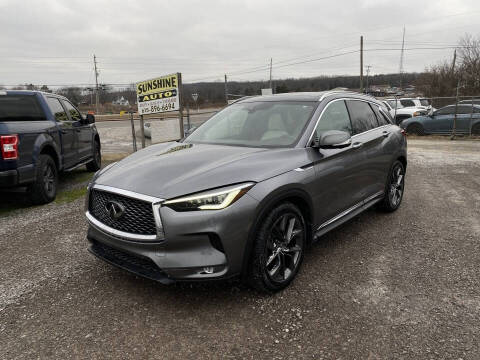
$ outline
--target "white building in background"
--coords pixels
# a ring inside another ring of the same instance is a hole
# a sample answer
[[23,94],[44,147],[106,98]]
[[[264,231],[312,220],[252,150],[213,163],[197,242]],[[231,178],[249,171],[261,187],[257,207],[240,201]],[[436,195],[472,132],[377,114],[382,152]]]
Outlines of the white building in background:
[[113,101],[112,104],[114,105],[129,106],[129,101],[122,96],[122,97],[119,98]]

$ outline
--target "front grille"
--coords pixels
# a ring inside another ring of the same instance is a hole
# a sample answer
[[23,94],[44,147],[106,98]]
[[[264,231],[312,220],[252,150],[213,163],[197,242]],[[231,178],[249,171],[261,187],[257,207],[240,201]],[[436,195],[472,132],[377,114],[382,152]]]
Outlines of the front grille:
[[115,249],[102,243],[96,241],[92,241],[92,244],[89,250],[95,255],[112,264],[126,270],[141,276],[165,283],[170,282],[166,274],[151,260],[147,258],[133,255],[123,251]]
[[[89,211],[91,215],[104,224],[117,230],[133,234],[144,235],[156,235],[156,226],[151,203],[141,200],[131,198],[121,195],[95,189],[92,188],[89,199]],[[106,208],[107,202],[114,201],[123,205],[125,209],[124,214],[118,219],[113,219]]]

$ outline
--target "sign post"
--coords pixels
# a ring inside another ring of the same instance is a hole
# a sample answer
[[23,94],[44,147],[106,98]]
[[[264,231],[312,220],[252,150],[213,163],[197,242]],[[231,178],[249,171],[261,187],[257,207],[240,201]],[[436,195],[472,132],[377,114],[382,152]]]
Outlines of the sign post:
[[192,97],[197,107],[197,114],[199,111],[199,107],[197,102],[199,95],[198,93],[192,93]]
[[145,115],[175,111],[179,111],[180,117],[180,138],[184,138],[183,123],[183,111],[181,99],[182,94],[181,93],[182,86],[181,73],[172,74],[143,81],[136,84],[138,111],[140,118],[140,122],[142,137],[142,145],[143,147],[145,142],[144,138],[143,117]]
[[133,112],[134,111],[130,110],[130,114],[131,128],[132,132],[133,146],[133,151],[136,152],[137,150],[136,138],[134,122],[133,116]]

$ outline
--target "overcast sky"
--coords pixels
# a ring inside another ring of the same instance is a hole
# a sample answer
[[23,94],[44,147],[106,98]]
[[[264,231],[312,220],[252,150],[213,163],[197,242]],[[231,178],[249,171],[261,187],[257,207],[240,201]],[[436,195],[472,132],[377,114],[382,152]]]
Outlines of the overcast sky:
[[[223,80],[223,74],[228,73],[231,80],[266,80],[269,75],[267,65],[273,57],[273,79],[280,78],[359,73],[359,52],[293,65],[294,63],[347,53],[359,50],[359,37],[363,34],[365,49],[400,49],[404,24],[406,28],[406,48],[438,48],[454,46],[465,33],[480,35],[480,0],[436,0],[410,1],[364,0],[316,1],[304,0],[286,1],[240,0],[157,1],[47,0],[38,1],[0,0],[0,86],[23,83],[46,84],[85,84],[94,82],[93,53],[97,56],[100,73],[99,81],[103,83],[129,83],[173,72],[181,72],[185,83],[201,79],[207,81]],[[422,71],[428,65],[452,57],[453,49],[405,50],[404,71]],[[400,51],[395,50],[365,52],[365,65],[371,65],[371,74],[399,72]]]

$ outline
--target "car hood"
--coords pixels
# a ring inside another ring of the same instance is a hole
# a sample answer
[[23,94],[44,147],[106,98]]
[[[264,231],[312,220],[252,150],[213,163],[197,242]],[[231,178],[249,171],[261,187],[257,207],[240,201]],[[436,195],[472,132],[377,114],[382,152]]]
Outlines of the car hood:
[[154,145],[133,154],[117,163],[99,174],[94,183],[118,188],[156,197],[167,199],[200,191],[232,184],[250,181],[259,182],[294,169],[309,163],[307,151],[303,148],[292,148],[272,149],[202,144],[191,144],[175,142]]

